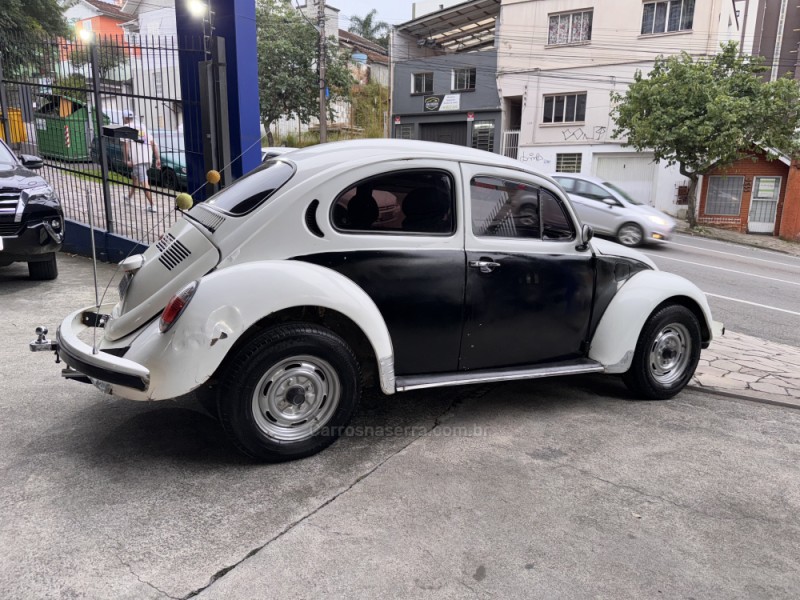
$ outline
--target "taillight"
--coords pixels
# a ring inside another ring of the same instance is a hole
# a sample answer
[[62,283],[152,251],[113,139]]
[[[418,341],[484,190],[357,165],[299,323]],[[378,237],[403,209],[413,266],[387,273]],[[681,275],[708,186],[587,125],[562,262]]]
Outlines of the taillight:
[[194,281],[184,287],[175,295],[170,299],[163,311],[160,319],[159,328],[161,333],[168,331],[180,316],[192,298],[196,291],[198,286],[198,282]]

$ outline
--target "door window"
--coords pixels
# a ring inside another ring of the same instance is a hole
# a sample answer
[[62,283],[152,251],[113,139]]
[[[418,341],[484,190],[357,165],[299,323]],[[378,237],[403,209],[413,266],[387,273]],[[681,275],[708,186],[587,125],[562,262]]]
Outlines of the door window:
[[590,182],[582,180],[576,180],[572,193],[588,198],[599,201],[601,201],[605,198],[611,197],[609,193],[599,186]]
[[432,170],[407,170],[384,174],[363,180],[342,192],[333,204],[331,217],[335,229],[349,233],[407,233],[449,235],[455,231],[455,204],[453,179],[447,172]]
[[522,238],[533,239],[557,240],[571,239],[574,235],[574,229],[570,220],[560,201],[548,191],[537,186],[511,180],[492,177],[481,176],[471,179],[470,190],[473,234],[480,237]]

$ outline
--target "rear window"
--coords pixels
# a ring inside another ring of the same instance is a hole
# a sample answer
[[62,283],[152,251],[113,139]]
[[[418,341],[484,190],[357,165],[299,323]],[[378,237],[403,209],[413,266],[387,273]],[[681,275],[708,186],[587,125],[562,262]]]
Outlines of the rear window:
[[295,170],[291,164],[281,161],[268,161],[249,174],[223,189],[205,202],[228,214],[236,216],[247,214],[262,204],[291,178]]

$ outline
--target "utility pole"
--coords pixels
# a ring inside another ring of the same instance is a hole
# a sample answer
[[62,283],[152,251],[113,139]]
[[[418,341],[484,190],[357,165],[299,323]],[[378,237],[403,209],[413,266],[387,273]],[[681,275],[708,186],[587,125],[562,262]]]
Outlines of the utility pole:
[[326,143],[327,139],[327,105],[326,90],[327,86],[326,81],[326,45],[325,22],[325,0],[317,0],[318,4],[319,47],[319,106],[319,125],[320,143]]

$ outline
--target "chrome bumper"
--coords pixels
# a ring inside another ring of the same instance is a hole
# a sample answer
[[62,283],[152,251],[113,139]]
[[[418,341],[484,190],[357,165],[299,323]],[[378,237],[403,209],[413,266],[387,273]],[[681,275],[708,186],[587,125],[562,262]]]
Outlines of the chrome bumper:
[[[98,350],[79,339],[78,334],[96,325],[98,312],[95,307],[87,307],[74,312],[65,318],[58,329],[54,349],[60,358],[73,370],[99,382],[126,387],[146,392],[150,384],[150,370],[133,361]],[[100,313],[109,312],[114,305],[100,306]]]

